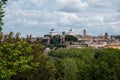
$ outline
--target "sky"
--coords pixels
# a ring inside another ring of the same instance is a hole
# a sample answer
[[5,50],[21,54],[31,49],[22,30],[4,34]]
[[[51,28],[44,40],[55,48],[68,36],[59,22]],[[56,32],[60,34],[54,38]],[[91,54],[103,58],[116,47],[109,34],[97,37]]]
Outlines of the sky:
[[120,0],[8,0],[5,10],[5,13],[3,31],[5,33],[13,32],[15,33],[19,32],[22,34],[20,35],[24,37],[28,34],[32,34],[33,37],[37,37],[42,36],[45,34],[48,34],[51,29],[54,28],[56,32],[61,32],[65,31],[66,32],[70,30],[71,28],[75,33],[80,34],[82,34],[83,29],[85,29],[87,30],[87,34],[92,35],[102,35],[106,32],[111,35],[116,35],[120,34]]

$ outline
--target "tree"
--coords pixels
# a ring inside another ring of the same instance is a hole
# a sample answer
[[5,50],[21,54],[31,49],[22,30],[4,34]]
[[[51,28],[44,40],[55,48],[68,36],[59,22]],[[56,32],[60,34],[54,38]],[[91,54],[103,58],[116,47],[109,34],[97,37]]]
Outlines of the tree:
[[78,68],[76,64],[76,60],[75,62],[74,58],[66,58],[65,60],[64,58],[65,68],[65,76],[64,80],[77,80],[77,76]]
[[58,58],[54,58],[54,64],[56,69],[55,76],[55,80],[63,80],[65,76],[65,67],[64,60]]
[[33,58],[32,59],[28,65],[32,65],[32,68],[27,70],[22,71],[18,73],[17,74],[12,76],[11,79],[12,80],[53,80],[54,78],[55,72],[55,68],[53,63],[51,59],[47,56],[43,55],[43,50],[42,46],[39,42],[39,40],[36,40],[36,41],[31,44],[31,42],[30,44],[28,40],[28,43],[31,45],[29,45],[32,49],[31,53],[29,54],[32,55]]
[[55,50],[51,51],[49,55],[53,57],[62,58],[77,58],[86,60],[90,58],[94,58],[94,51],[91,47],[88,47],[84,48],[80,48],[82,49],[74,48],[62,48]]
[[99,66],[100,70],[99,68],[100,71],[98,71],[102,73],[101,77],[108,80],[119,80],[120,78],[120,73],[119,75],[120,67],[120,63],[119,65],[120,61],[120,50],[110,48],[108,49],[104,49],[104,50],[99,53],[101,53],[99,58],[98,59],[99,64],[97,64],[101,66]]
[[54,78],[55,72],[55,68],[53,63],[49,57],[44,55],[43,53],[44,47],[41,45],[39,40],[37,39],[31,43],[31,39],[28,40],[27,38],[24,39],[20,38],[18,33],[14,36],[12,32],[11,32],[7,35],[3,35],[1,32],[0,36],[2,36],[0,40],[2,44],[0,46],[0,80],[53,80]]
[[54,76],[56,71],[55,67],[51,59],[46,56],[42,55],[40,57],[39,55],[39,59],[37,58],[35,61],[33,58],[32,62],[33,60],[33,67],[31,69],[25,70],[16,74],[17,75],[13,75],[11,78],[11,80],[54,80]]
[[[89,80],[90,78],[90,74],[89,70],[90,71],[89,69],[91,68],[90,65],[92,61],[90,60],[94,58],[94,50],[92,48],[88,47],[84,48],[80,48],[82,49],[74,48],[67,48],[54,50],[50,52],[49,56],[53,57],[54,59],[55,57],[55,62],[57,58],[58,59],[64,61],[63,64],[65,65],[65,69],[63,70],[63,68],[58,68],[61,69],[62,69],[62,71],[63,73],[64,71],[65,77],[64,75],[64,80]],[[60,67],[58,63],[57,65]],[[60,71],[61,71],[61,70],[58,70]]]
[[120,39],[120,35],[114,35],[113,37],[116,39]]
[[0,3],[0,32],[2,30],[3,20],[4,14],[5,12],[4,11],[5,5],[7,1],[8,0],[1,0]]
[[17,73],[25,70],[33,68],[32,67],[32,66],[28,64],[32,64],[30,63],[28,63],[32,60],[33,56],[31,55],[30,55],[32,51],[32,48],[29,46],[28,46],[26,42],[18,42],[15,44],[8,44],[8,43],[1,46],[0,47],[0,79],[3,80],[10,80],[10,79],[12,75],[16,75]]
[[92,48],[88,47],[85,48],[78,49],[76,48],[71,48],[59,49],[52,51],[51,52],[49,55],[54,58],[55,58],[55,62],[56,60],[57,59],[62,60],[64,65],[65,65],[65,69],[63,71],[63,69],[60,65],[59,67],[59,63],[56,65],[58,65],[60,70],[58,71],[64,72],[65,76],[64,75],[64,80],[120,80],[120,73],[119,75],[120,69],[120,50],[116,49],[110,49],[112,48],[100,50],[93,50]]
[[76,42],[78,39],[74,36],[70,35],[66,35],[65,38],[66,41],[72,41]]
[[60,36],[58,35],[55,36],[54,35],[51,41],[51,44],[59,44],[61,41]]

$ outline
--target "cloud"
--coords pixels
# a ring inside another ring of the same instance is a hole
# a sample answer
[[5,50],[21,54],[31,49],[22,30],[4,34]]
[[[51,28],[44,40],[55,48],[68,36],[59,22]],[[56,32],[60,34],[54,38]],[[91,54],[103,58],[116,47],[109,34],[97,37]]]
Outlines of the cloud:
[[32,3],[38,6],[38,7],[42,5],[43,3],[43,1],[41,0],[30,0],[31,2]]
[[87,2],[85,2],[87,1],[83,2],[80,0],[56,0],[56,3],[58,4],[54,5],[58,8],[58,10],[66,12],[78,12],[87,8],[88,6]]
[[103,8],[101,9],[105,9],[108,10],[106,9],[114,10],[118,10],[119,6],[120,0],[89,0],[87,1],[89,5],[93,8],[97,7],[95,8],[99,9]]
[[107,32],[111,34],[119,34],[120,20],[120,14],[119,10],[120,8],[118,4],[119,4],[119,0],[51,0],[53,1],[45,0],[9,0],[5,10],[6,11],[4,20],[5,24],[4,27],[3,32],[7,33],[10,31],[17,32],[21,32],[22,36],[24,36],[27,34],[32,34],[35,36],[40,36],[46,34],[44,33],[48,33],[51,28],[55,27],[55,30],[58,31],[66,31],[70,29],[71,28],[77,32],[81,33],[80,32],[85,28],[89,31],[89,34],[93,35],[97,35]]

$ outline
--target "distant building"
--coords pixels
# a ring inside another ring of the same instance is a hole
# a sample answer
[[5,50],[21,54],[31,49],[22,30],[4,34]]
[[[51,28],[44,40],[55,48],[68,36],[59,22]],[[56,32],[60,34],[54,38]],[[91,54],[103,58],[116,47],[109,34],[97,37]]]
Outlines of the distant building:
[[67,35],[75,35],[75,34],[72,30],[71,28],[66,34]]
[[[87,35],[87,33],[86,29],[83,29],[83,34],[82,35],[78,34],[75,34],[71,28],[68,32],[63,31],[62,33],[59,33],[54,30],[54,28],[49,32],[50,33],[46,35],[42,38],[45,42],[46,40],[46,44],[50,45],[51,40],[54,39],[54,36],[59,38],[60,42],[60,43],[64,43],[65,44],[69,47],[73,47],[80,48],[86,46],[90,46],[96,48],[103,48],[109,45],[114,45],[116,47],[115,45],[117,45],[117,48],[119,44],[120,46],[120,40],[116,40],[115,38],[109,36],[108,33],[103,34],[105,35],[95,36]],[[65,40],[65,36],[67,35],[71,35],[77,38],[78,41],[76,42],[72,41],[70,42]]]
[[48,32],[50,33],[48,34],[52,37],[56,35],[58,35],[60,34],[55,31],[54,32],[54,28],[50,30],[52,31]]
[[47,48],[44,50],[44,54],[47,55],[48,55],[51,50],[49,49],[51,48]]
[[105,46],[105,48],[109,48],[120,49],[120,45],[107,45],[109,46]]
[[83,32],[83,36],[87,35],[86,34],[86,29],[84,29]]
[[105,33],[104,37],[106,41],[107,40],[109,39],[108,33]]

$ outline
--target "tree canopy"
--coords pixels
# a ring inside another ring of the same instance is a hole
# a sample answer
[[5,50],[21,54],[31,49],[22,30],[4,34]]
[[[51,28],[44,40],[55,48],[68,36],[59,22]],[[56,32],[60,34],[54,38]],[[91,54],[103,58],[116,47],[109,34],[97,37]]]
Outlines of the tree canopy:
[[76,42],[78,39],[74,36],[70,35],[66,35],[65,38],[66,41],[72,41]]
[[41,45],[39,40],[35,39],[37,40],[31,42],[31,38],[29,35],[28,37],[23,39],[19,37],[18,33],[14,36],[15,35],[11,32],[7,35],[1,33],[0,36],[0,80],[53,80],[55,73],[55,67],[51,59],[43,54],[44,46]]
[[79,49],[75,48],[59,49],[52,51],[51,52],[49,55],[54,58],[63,61],[63,64],[62,65],[66,68],[63,68],[64,74],[64,79],[62,80],[119,80],[120,78],[120,73],[119,75],[120,67],[120,50],[116,49],[112,49],[112,48],[100,50],[95,50],[89,47],[84,48]]
[[0,0],[0,32],[2,30],[3,20],[4,14],[5,12],[4,11],[5,5],[8,0]]

